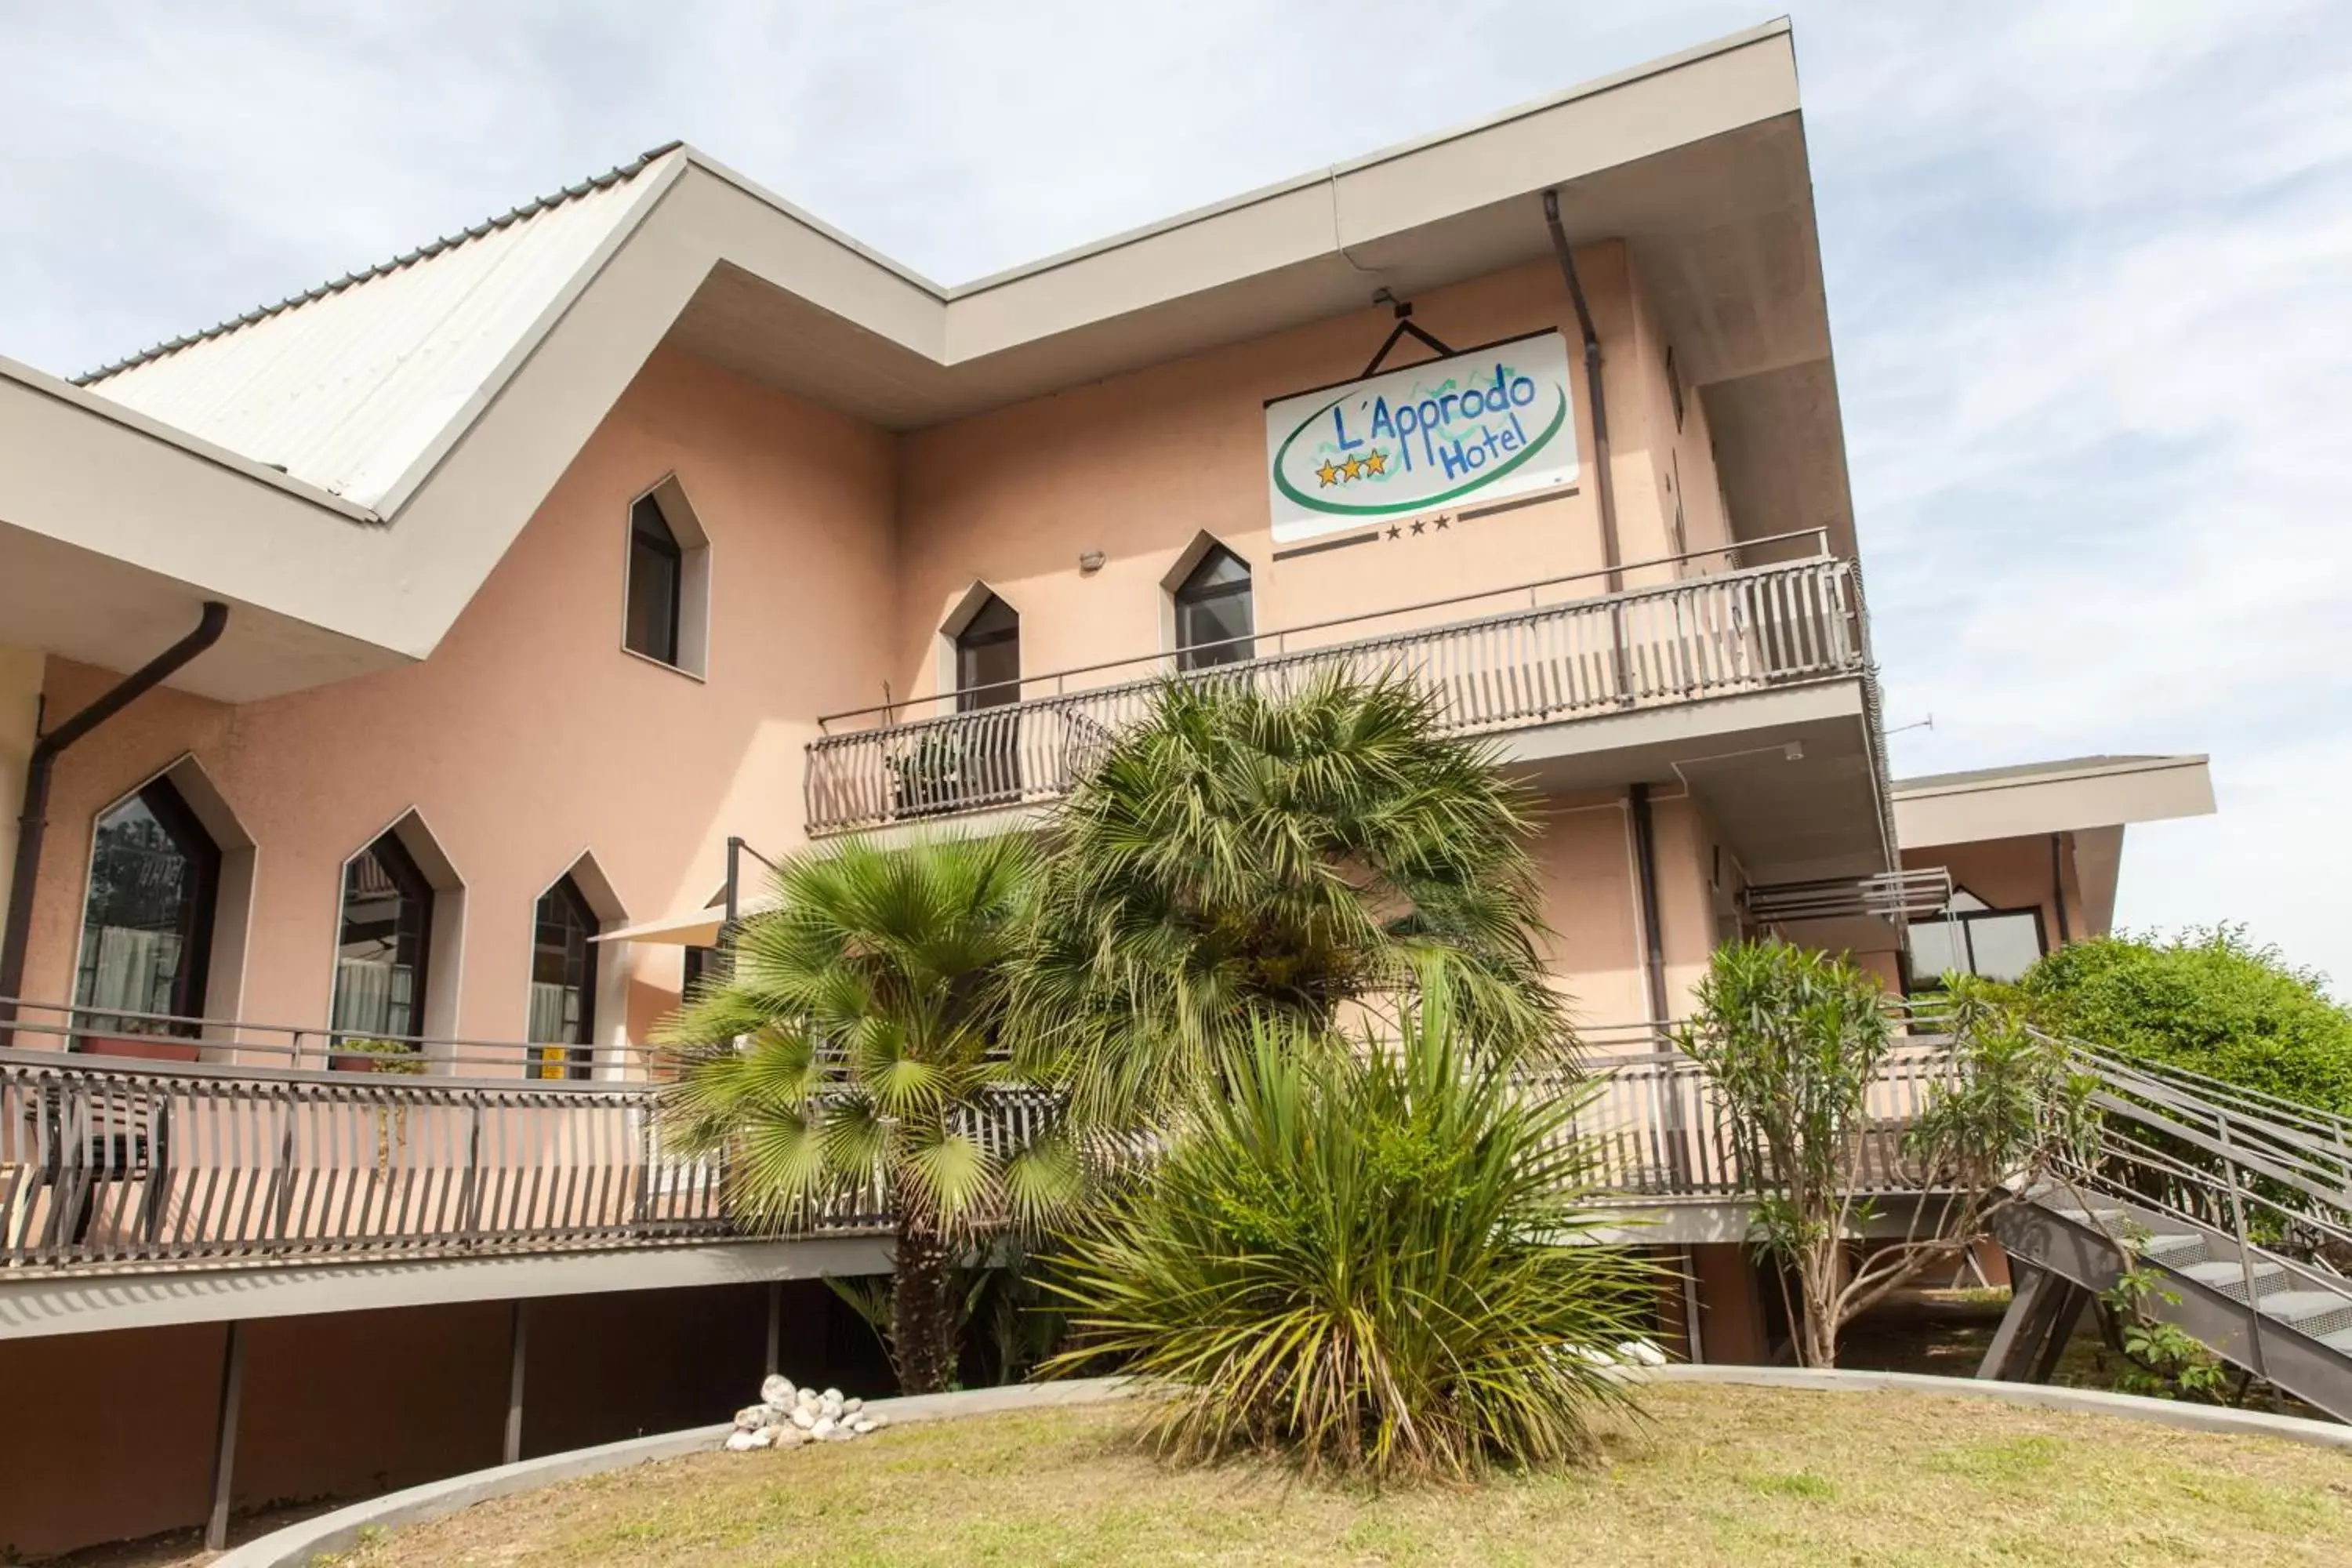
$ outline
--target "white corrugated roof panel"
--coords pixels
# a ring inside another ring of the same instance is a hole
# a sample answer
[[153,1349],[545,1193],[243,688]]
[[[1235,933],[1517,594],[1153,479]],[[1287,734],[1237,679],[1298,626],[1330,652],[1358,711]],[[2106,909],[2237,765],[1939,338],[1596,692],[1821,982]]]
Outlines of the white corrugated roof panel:
[[403,258],[194,337],[167,344],[84,380],[91,392],[372,508],[383,500],[472,399],[633,209],[639,174],[668,151],[663,151]]

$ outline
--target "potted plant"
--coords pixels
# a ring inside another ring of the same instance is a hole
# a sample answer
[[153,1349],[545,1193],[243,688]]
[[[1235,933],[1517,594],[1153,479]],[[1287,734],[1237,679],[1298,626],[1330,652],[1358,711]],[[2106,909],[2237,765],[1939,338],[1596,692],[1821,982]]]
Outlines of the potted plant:
[[338,1072],[376,1072],[415,1076],[426,1073],[428,1065],[416,1043],[383,1038],[352,1038],[341,1041],[330,1050],[329,1070]]

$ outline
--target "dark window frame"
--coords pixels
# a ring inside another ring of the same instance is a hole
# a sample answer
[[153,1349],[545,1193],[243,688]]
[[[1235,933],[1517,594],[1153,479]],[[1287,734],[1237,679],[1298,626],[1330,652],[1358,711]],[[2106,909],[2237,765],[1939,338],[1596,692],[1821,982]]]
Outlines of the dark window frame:
[[[394,965],[400,964],[399,950],[404,939],[413,941],[411,1015],[407,1029],[354,1030],[353,1035],[403,1040],[422,1037],[430,979],[432,932],[436,891],[395,829],[385,831],[345,864],[339,912],[338,955],[351,943],[353,879],[362,861],[373,857],[382,868],[403,908],[394,918]],[[341,973],[339,961],[336,987],[331,998],[331,1016],[339,1033],[342,1031]],[[415,905],[413,923],[406,906]]]
[[[686,551],[655,494],[647,493],[632,504],[623,646],[630,651],[681,670]],[[645,624],[640,625],[639,586],[641,571],[656,570],[666,574],[666,593],[656,584],[658,602],[648,606]]]
[[598,945],[593,940],[603,922],[569,871],[534,902],[531,978],[534,984],[546,984],[540,979],[540,957],[549,947],[543,939],[551,925],[549,908],[551,902],[571,918],[566,928],[580,932],[576,984],[572,973],[574,956],[567,941],[563,952],[564,977],[555,984],[578,990],[579,1005],[571,1040],[532,1040],[529,1075],[534,1078],[583,1079],[592,1076],[596,1022]]
[[[1943,928],[1948,922],[1954,929],[1969,974],[1979,974],[1971,927],[1977,923],[2031,917],[2033,924],[2037,954],[2045,957],[2050,951],[2043,910],[2038,905],[1998,909],[1963,888],[1955,889],[1955,901],[1964,897],[1981,907],[1958,910],[1948,917],[1937,916],[1908,922],[1911,930],[1926,927]],[[1912,972],[1911,945],[1907,940],[1902,955],[1906,994],[1939,993],[1944,989],[1940,973],[1922,976]]]
[[[225,853],[167,774],[157,776],[100,815],[93,827],[93,854],[85,872],[84,904],[75,980],[76,1006],[89,1006],[96,955],[91,940],[91,901],[100,858],[108,852],[100,841],[108,824],[135,802],[146,811],[186,870],[173,924],[181,941],[165,1013],[182,1019],[201,1019],[206,997]],[[199,1027],[193,1021],[161,1025],[117,1016],[108,1027],[113,1032],[196,1037]]]
[[[1246,661],[1255,658],[1254,574],[1247,562],[1221,542],[1213,542],[1172,594],[1178,670],[1187,672]],[[1236,601],[1240,603],[1246,630],[1236,638],[1195,637],[1194,619],[1207,610]],[[1219,568],[1229,565],[1239,572],[1238,578],[1215,579]]]

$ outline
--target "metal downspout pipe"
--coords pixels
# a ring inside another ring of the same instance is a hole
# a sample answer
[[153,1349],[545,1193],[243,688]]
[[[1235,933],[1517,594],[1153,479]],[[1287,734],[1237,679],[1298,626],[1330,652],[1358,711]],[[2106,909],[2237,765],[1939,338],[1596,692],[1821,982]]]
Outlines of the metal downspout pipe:
[[222,602],[205,601],[198,626],[35,742],[26,765],[18,844],[12,876],[5,933],[0,935],[0,1047],[11,1044],[14,1032],[4,1027],[16,1017],[15,999],[21,994],[34,893],[45,835],[47,799],[57,757],[216,643],[227,624],[229,608]]
[[1603,563],[1608,572],[1607,587],[1612,593],[1622,590],[1621,552],[1612,473],[1601,342],[1561,221],[1557,191],[1549,188],[1543,193],[1543,210],[1554,253],[1575,310],[1581,337],[1593,435],[1596,494],[1601,519]]

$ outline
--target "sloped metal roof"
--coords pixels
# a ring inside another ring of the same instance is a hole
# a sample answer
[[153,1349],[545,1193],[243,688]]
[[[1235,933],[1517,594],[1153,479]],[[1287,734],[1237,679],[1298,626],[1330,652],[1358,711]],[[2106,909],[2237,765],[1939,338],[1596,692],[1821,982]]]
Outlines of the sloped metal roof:
[[676,151],[676,143],[410,252],[76,379],[90,392],[368,507],[383,500],[478,394],[632,210],[635,178]]

